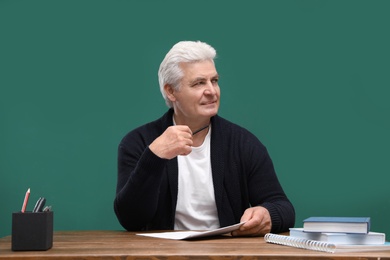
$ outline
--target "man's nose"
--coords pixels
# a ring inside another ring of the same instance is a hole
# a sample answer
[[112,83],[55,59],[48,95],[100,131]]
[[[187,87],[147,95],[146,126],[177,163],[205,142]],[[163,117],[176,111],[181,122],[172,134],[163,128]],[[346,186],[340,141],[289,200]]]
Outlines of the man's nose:
[[216,90],[214,85],[210,80],[206,85],[205,94],[214,95],[216,94]]

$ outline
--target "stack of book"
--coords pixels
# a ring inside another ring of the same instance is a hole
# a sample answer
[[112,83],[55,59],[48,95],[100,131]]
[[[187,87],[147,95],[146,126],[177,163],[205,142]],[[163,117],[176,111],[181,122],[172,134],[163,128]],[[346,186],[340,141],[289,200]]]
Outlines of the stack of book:
[[369,217],[311,217],[303,220],[303,228],[290,228],[290,237],[300,238],[313,240],[343,245],[376,245],[385,243],[385,233],[373,232],[369,229],[371,225]]
[[303,220],[303,228],[290,228],[290,236],[269,233],[264,236],[265,242],[305,249],[321,251],[333,253],[337,252],[380,251],[390,251],[390,242],[385,242],[385,233],[372,232],[370,229],[370,217],[311,217]]

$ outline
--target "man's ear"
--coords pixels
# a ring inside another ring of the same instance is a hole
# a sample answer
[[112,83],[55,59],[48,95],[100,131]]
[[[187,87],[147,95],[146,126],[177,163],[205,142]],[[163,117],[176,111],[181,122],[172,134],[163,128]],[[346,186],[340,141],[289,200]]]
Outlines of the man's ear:
[[174,89],[172,85],[168,84],[167,84],[164,86],[164,90],[167,97],[171,102],[176,101],[176,99],[174,95]]

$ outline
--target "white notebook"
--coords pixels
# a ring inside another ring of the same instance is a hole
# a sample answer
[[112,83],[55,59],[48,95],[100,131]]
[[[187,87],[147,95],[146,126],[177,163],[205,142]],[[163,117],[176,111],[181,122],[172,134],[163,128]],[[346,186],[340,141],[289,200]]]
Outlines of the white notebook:
[[176,231],[170,232],[148,233],[139,233],[136,235],[154,237],[158,238],[173,239],[178,240],[191,239],[208,237],[220,235],[224,234],[229,233],[240,228],[245,222],[240,223],[229,226],[213,230],[205,231]]

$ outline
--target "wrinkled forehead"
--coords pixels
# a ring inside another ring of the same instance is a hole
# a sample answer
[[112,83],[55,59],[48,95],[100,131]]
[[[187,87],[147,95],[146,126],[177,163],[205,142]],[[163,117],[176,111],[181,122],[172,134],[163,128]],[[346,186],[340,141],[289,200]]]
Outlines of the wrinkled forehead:
[[183,62],[179,64],[180,67],[183,73],[182,78],[211,78],[219,75],[217,71],[213,60],[202,60],[204,61],[188,62]]

